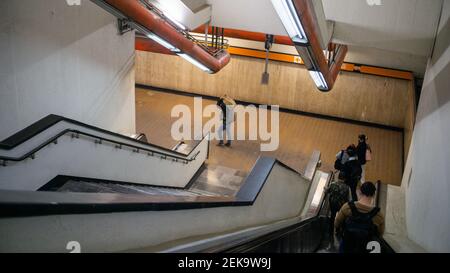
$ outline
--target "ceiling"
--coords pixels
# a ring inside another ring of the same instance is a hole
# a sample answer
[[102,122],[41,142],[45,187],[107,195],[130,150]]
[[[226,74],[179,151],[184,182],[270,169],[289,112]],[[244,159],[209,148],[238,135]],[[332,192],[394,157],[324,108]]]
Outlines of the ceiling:
[[[423,76],[425,70],[427,59],[432,50],[442,6],[442,0],[322,0],[326,19],[335,22],[332,41],[349,45],[350,52],[345,61],[413,71],[419,76]],[[206,0],[212,7],[212,20],[211,24],[215,26],[281,35],[286,35],[282,24],[273,8],[270,0]],[[382,5],[368,5],[379,1]]]
[[206,0],[212,7],[212,20],[211,25],[227,28],[237,29],[264,33],[278,35],[287,35],[282,24],[275,11],[270,0]]
[[423,56],[429,56],[431,52],[443,2],[439,0],[384,0],[380,6],[369,6],[366,1],[358,0],[322,0],[324,4],[324,9],[327,20],[335,21],[334,38],[337,42],[345,42],[345,44],[371,47]]

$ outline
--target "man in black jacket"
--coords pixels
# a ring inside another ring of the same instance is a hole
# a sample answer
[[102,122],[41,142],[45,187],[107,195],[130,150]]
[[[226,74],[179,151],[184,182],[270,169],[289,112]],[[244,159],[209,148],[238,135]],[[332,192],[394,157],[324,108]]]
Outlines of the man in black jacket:
[[358,200],[356,190],[358,183],[359,182],[361,178],[362,170],[360,162],[359,163],[358,159],[355,148],[350,148],[346,150],[349,157],[348,161],[345,163],[342,170],[345,183],[350,187],[352,199],[353,201],[357,201]]

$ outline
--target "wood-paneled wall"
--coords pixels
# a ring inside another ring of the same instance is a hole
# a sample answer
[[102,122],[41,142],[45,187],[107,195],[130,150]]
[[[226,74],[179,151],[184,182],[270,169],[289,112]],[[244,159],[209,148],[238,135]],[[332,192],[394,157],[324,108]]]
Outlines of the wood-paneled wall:
[[409,102],[408,95],[412,86],[410,81],[341,71],[333,90],[328,93],[323,93],[317,90],[306,69],[301,65],[277,62],[269,62],[270,81],[268,85],[261,85],[261,76],[264,70],[264,60],[233,55],[230,64],[217,74],[211,75],[205,73],[179,57],[140,51],[137,51],[136,60],[136,83],[152,86],[212,96],[221,96],[225,93],[238,100],[262,104],[276,104],[284,108],[338,117],[403,128],[406,122],[406,114]]

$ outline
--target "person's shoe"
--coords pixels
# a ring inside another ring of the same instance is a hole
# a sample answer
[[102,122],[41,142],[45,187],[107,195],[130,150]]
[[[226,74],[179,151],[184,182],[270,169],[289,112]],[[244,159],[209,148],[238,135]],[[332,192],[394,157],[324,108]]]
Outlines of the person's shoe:
[[231,147],[231,141],[228,141],[225,145],[225,146],[230,147]]
[[221,141],[216,145],[219,146],[224,146],[224,142],[222,141]]

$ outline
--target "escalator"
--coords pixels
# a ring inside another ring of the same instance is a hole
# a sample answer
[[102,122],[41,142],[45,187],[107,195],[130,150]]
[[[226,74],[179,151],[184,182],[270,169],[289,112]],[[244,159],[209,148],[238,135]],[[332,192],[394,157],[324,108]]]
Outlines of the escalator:
[[[228,248],[226,246],[219,250],[225,253],[317,253],[324,254],[339,253],[339,241],[334,234],[330,235],[330,221],[332,221],[329,215],[328,197],[322,200],[318,214],[314,217],[262,236],[239,245]],[[375,240],[380,243],[380,252],[373,252],[378,253],[390,254],[395,253],[393,249],[381,236]],[[376,202],[375,206],[379,206],[379,190],[377,190]],[[376,186],[380,189],[379,181]],[[214,249],[210,249],[214,253]]]
[[5,163],[0,169],[0,232],[3,236],[0,242],[0,252],[66,252],[65,245],[70,241],[77,240],[83,247],[84,252],[223,252],[278,253],[333,252],[327,246],[327,230],[329,223],[325,189],[332,179],[332,173],[320,171],[320,152],[315,151],[302,174],[277,159],[261,156],[233,194],[225,194],[200,188],[191,183],[201,172],[208,155],[209,141],[205,138],[184,153],[167,149],[110,132],[58,116],[49,116],[0,143],[0,157]]

